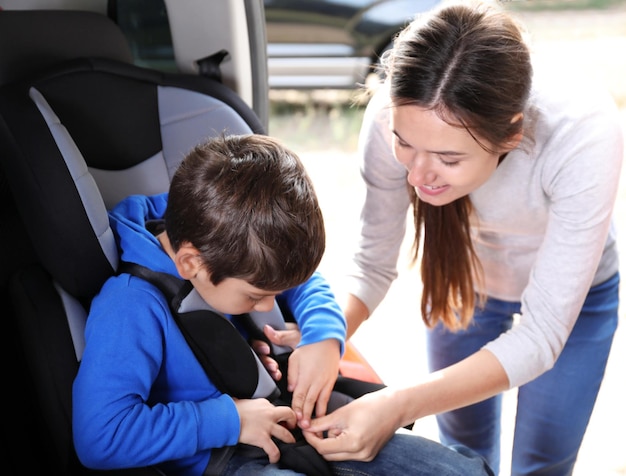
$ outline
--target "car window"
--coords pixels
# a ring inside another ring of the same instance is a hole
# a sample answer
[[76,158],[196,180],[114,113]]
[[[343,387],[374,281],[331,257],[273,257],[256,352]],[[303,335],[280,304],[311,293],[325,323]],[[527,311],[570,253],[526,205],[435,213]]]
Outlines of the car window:
[[164,0],[127,0],[121,1],[110,1],[110,15],[119,26],[127,38],[133,54],[135,64],[141,66],[159,70],[175,72],[177,68],[174,57],[173,45],[168,16]]

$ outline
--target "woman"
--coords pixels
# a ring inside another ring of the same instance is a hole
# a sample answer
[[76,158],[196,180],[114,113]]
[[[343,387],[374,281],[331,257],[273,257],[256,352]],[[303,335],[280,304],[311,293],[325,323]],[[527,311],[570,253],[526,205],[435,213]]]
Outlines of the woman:
[[570,475],[599,390],[618,319],[618,260],[612,216],[623,154],[623,139],[616,108],[607,93],[577,82],[576,78],[533,71],[529,50],[515,21],[496,5],[445,5],[427,17],[417,19],[402,32],[384,62],[386,81],[368,104],[361,135],[362,173],[368,189],[362,215],[363,227],[349,296],[345,308],[349,337],[378,306],[396,275],[396,262],[405,230],[406,212],[412,204],[416,228],[415,259],[420,260],[423,285],[421,311],[428,330],[429,378],[406,388],[388,388],[365,396],[323,418],[300,421],[310,443],[329,460],[372,458],[396,429],[428,415],[436,414],[443,444],[463,444],[482,454],[497,471],[499,464],[501,392],[519,386],[511,474]]

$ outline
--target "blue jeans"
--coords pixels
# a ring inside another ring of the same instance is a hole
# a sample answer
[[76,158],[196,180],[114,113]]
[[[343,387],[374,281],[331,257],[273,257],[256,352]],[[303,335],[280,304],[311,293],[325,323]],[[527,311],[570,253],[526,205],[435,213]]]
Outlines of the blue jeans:
[[[467,448],[459,447],[448,448],[436,442],[411,434],[399,433],[394,435],[384,448],[380,451],[376,458],[370,462],[345,461],[331,463],[333,474],[337,476],[480,476],[493,476],[493,472],[488,467],[483,458]],[[227,476],[246,476],[250,475],[273,476],[307,476],[287,469],[281,469],[277,464],[268,464],[267,458],[260,458],[252,459],[241,455],[235,454],[231,459],[225,471],[220,474]]]
[[[618,320],[619,286],[619,273],[610,279],[594,287],[589,291],[579,317],[565,346],[554,367],[539,377],[519,388],[514,438],[511,475],[567,476],[572,474],[575,461],[598,394]],[[520,313],[520,304],[488,299],[484,309],[476,309],[473,326],[462,332],[452,333],[439,326],[427,333],[430,371],[446,367],[474,353],[484,345],[512,327],[514,313]],[[461,444],[483,455],[497,475],[500,464],[500,423],[502,396],[498,395],[483,402],[437,416],[441,442],[448,445]]]

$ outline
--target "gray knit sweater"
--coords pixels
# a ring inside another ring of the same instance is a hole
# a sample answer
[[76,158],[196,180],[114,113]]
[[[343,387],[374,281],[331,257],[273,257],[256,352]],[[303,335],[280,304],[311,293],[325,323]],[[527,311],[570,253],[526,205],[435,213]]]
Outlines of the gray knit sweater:
[[[589,288],[606,280],[618,271],[618,257],[612,215],[624,152],[624,142],[617,109],[610,95],[596,86],[576,84],[571,76],[563,81],[552,75],[541,76],[536,72],[525,122],[534,135],[534,143],[525,139],[519,148],[510,153],[486,183],[470,195],[475,211],[473,227],[474,246],[484,269],[487,295],[503,300],[521,302],[521,318],[514,328],[485,346],[502,363],[512,388],[526,383],[552,367],[560,353],[576,320]],[[362,300],[372,312],[382,300],[398,273],[396,268],[401,243],[404,237],[409,204],[405,169],[393,158],[389,125],[389,99],[386,87],[382,87],[369,102],[363,122],[359,148],[367,193],[361,217],[363,227],[358,250],[355,255],[355,270],[348,278],[348,291]]]

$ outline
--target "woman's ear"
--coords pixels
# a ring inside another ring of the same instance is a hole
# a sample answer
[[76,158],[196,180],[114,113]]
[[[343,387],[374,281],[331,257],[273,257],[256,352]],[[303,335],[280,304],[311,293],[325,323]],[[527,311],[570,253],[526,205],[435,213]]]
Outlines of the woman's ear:
[[187,280],[196,277],[202,266],[202,262],[199,251],[195,247],[190,244],[183,244],[174,255],[174,260],[177,270],[181,277]]
[[523,138],[523,131],[521,131],[511,136],[511,138],[504,144],[504,148],[506,152],[508,152],[516,148],[520,143]]
[[[505,142],[504,147],[506,153],[515,148],[519,145],[523,138],[523,129],[520,129],[520,131],[512,136]],[[517,122],[522,120],[524,116],[522,112],[521,112],[514,115],[510,122],[513,124]]]

